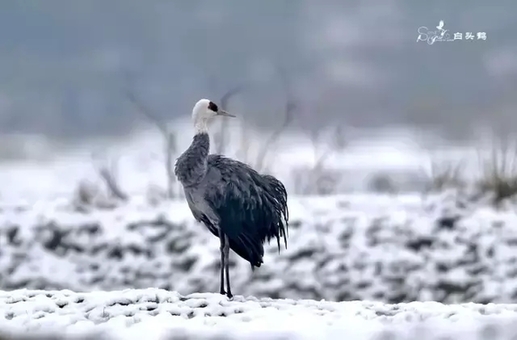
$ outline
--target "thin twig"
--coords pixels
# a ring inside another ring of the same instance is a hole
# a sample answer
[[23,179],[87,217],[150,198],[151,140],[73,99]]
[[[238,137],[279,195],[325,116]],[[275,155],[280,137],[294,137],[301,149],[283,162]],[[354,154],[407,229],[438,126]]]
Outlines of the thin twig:
[[283,119],[282,123],[273,132],[262,146],[259,151],[256,161],[255,168],[256,166],[257,171],[261,171],[267,156],[270,150],[270,146],[274,144],[293,121],[293,114],[297,107],[292,93],[290,84],[287,78],[287,75],[284,69],[278,67],[278,72],[284,91],[286,99],[285,105],[283,113]]
[[[322,152],[320,152],[320,139],[321,135],[319,130],[314,130],[309,133],[311,142],[313,147],[314,165],[310,172],[311,183],[318,183],[326,162],[331,155],[337,150],[341,150],[347,146],[344,140],[341,135],[342,133],[342,128],[339,124],[333,132],[333,143],[328,143],[327,145],[328,147]],[[321,190],[317,187],[313,189],[317,192]],[[307,189],[304,191],[312,191]]]
[[117,170],[117,161],[113,159],[110,166],[109,166],[103,162],[105,164],[96,165],[94,164],[99,175],[105,183],[108,191],[108,194],[112,197],[118,198],[123,201],[128,201],[128,196],[121,188],[118,181],[116,176]]
[[[229,137],[227,129],[228,121],[223,119],[221,122],[220,128],[218,132],[214,137],[215,151],[218,154],[224,154],[228,145],[228,141],[227,138]],[[244,90],[245,86],[241,84],[234,87],[224,93],[219,102],[220,106],[223,110],[227,110],[229,105],[230,100]]]
[[167,178],[167,194],[169,199],[174,198],[174,189],[175,177],[173,168],[174,162],[174,155],[177,150],[176,135],[167,128],[167,124],[162,120],[147,106],[137,98],[133,91],[128,88],[125,91],[126,96],[131,103],[137,108],[139,113],[145,117],[157,127],[162,134],[165,140],[165,160],[164,165]]
[[137,108],[139,112],[155,125],[164,135],[168,135],[169,131],[167,130],[165,122],[158,117],[157,115],[152,112],[152,110],[136,97],[136,96],[131,90],[127,89],[125,92],[126,96],[131,103]]

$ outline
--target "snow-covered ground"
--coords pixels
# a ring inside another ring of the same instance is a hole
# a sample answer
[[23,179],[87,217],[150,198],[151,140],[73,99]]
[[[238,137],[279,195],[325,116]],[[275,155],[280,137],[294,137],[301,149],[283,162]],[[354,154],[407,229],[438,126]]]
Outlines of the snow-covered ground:
[[40,291],[22,290],[0,293],[0,330],[13,334],[24,332],[37,334],[40,340],[43,334],[56,334],[63,337],[89,336],[93,339],[146,339],[150,340],[183,339],[327,339],[375,340],[452,339],[464,340],[481,339],[492,340],[513,339],[517,334],[517,305],[482,305],[476,304],[446,305],[435,302],[415,302],[404,304],[385,304],[380,302],[362,301],[337,302],[260,298],[236,296],[231,301],[219,294],[199,293],[183,296],[176,292],[154,289],[77,293],[69,291]]
[[[107,149],[107,159],[121,157],[119,172],[122,187],[132,196],[129,201],[101,209],[71,204],[79,180],[95,180],[90,152],[106,149],[104,144],[73,148],[39,161],[1,165],[0,175],[0,331],[58,332],[60,336],[101,331],[109,338],[130,339],[216,339],[436,339],[455,338],[462,339],[513,339],[517,334],[517,306],[501,304],[517,302],[517,215],[513,208],[497,211],[488,205],[470,203],[461,195],[451,192],[426,197],[420,194],[389,195],[359,194],[301,197],[289,192],[290,223],[288,249],[276,250],[276,243],[268,246],[263,266],[253,273],[243,260],[231,254],[232,289],[237,296],[232,302],[212,292],[218,291],[219,246],[217,240],[193,219],[184,200],[169,201],[157,199],[151,204],[147,190],[152,186],[165,187],[160,136],[144,133]],[[417,171],[429,156],[407,138],[396,141],[364,141],[350,145],[344,154],[329,158],[330,167],[357,171],[350,182],[360,182],[367,172],[386,168]],[[290,172],[294,166],[310,166],[314,158],[306,143],[294,137],[275,149],[273,171],[292,188]],[[189,140],[188,136],[178,143],[181,151]]]
[[[514,211],[498,212],[487,206],[470,206],[453,193],[424,198],[414,195],[398,196],[358,195],[324,197],[291,197],[289,204],[291,214],[288,247],[278,253],[275,242],[267,246],[264,265],[253,273],[246,262],[231,253],[233,286],[236,294],[278,298],[342,300],[375,300],[393,303],[431,300],[449,303],[464,302],[517,302],[517,228],[517,215]],[[4,207],[0,217],[0,267],[5,274],[0,277],[0,289],[70,289],[76,291],[111,290],[154,287],[178,291],[183,294],[218,291],[219,241],[201,225],[195,223],[185,201],[165,202],[154,207],[136,199],[111,209],[89,211],[76,211],[66,204],[44,202],[31,206]]]
[[[281,339],[465,339],[513,339],[517,334],[517,305],[505,304],[517,302],[517,229],[517,215],[513,210],[495,211],[487,206],[471,206],[452,192],[425,198],[417,195],[346,195],[327,197],[290,197],[291,223],[288,248],[278,254],[274,244],[267,247],[264,265],[252,273],[246,263],[232,254],[232,281],[235,298],[232,302],[217,294],[218,284],[218,241],[193,220],[184,201],[166,202],[150,207],[143,196],[107,210],[77,211],[66,200],[44,201],[31,205],[3,205],[0,216],[0,292],[0,330],[15,335],[28,330],[38,339],[55,332],[64,339],[89,334],[90,339]],[[43,290],[8,290],[22,288]]]

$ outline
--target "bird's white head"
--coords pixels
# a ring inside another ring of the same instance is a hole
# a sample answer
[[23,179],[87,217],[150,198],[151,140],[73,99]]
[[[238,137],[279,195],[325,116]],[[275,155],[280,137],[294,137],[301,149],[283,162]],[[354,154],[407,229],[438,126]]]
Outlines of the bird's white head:
[[208,99],[200,99],[194,106],[192,113],[192,117],[194,124],[197,133],[208,132],[208,124],[214,117],[218,116],[235,117],[235,116],[221,109],[213,102]]

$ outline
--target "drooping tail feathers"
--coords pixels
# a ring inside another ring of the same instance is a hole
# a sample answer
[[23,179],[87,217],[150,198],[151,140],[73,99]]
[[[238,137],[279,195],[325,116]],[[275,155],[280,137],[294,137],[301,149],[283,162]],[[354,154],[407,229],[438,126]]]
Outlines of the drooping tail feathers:
[[[280,241],[283,237],[285,246],[287,249],[288,221],[287,193],[282,183],[271,175],[259,176],[252,191],[248,196],[249,202],[245,205],[241,199],[231,199],[241,195],[227,195],[219,211],[221,218],[220,226],[229,238],[231,248],[240,256],[249,261],[252,267],[260,267],[263,262],[264,249],[262,244],[266,241],[270,242],[273,237],[277,239],[278,250],[280,253]],[[234,186],[229,183],[229,187]]]
[[[273,176],[260,174],[243,163],[229,159],[219,155],[209,155],[208,160],[209,175],[222,180],[208,187],[203,198],[218,219],[218,226],[229,239],[230,247],[240,256],[250,262],[252,266],[259,267],[263,261],[264,250],[263,243],[273,238],[277,239],[278,248],[280,252],[280,238],[284,239],[285,246],[287,249],[288,223],[289,217],[287,203],[287,193],[283,184]],[[217,226],[208,225],[211,232],[217,236]]]
[[273,237],[277,237],[278,249],[280,252],[280,238],[284,239],[285,248],[287,248],[288,225],[289,217],[289,213],[287,203],[287,192],[283,184],[276,178],[270,175],[262,175],[262,176],[266,183],[266,193],[265,197],[269,202],[270,205],[273,209],[275,215],[272,222],[269,226],[266,235],[267,240],[270,241]]

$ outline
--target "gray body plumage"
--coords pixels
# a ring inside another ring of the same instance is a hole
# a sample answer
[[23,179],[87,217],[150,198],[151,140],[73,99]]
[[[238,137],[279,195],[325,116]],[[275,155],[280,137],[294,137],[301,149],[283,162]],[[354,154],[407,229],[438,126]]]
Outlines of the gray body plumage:
[[[192,144],[178,159],[175,166],[175,174],[183,186],[187,202],[196,220],[203,223],[214,235],[228,240],[230,248],[243,258],[250,262],[252,268],[259,267],[263,262],[264,250],[263,246],[264,242],[276,237],[280,251],[280,239],[283,238],[287,248],[288,211],[287,204],[287,193],[282,183],[272,176],[260,174],[244,163],[230,159],[220,155],[209,155],[210,141],[207,133],[199,133],[194,136]],[[222,247],[225,240],[221,239]]]

